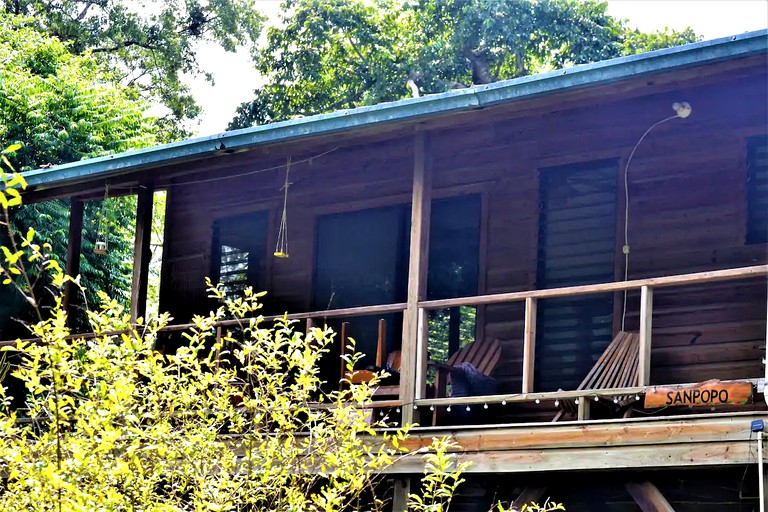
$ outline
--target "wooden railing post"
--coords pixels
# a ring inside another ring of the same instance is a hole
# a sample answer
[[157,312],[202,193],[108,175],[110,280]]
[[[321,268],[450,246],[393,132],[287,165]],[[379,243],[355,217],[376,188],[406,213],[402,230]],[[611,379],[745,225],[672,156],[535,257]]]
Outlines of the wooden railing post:
[[522,380],[522,393],[528,393],[533,392],[534,386],[535,353],[536,333],[537,305],[537,299],[528,296],[525,300],[525,312],[524,335],[523,357]]
[[401,374],[400,379],[400,398],[404,405],[402,409],[402,424],[413,423],[413,409],[411,405],[417,397],[417,390],[422,389],[423,383],[417,383],[417,376],[425,375],[427,346],[425,337],[420,335],[420,309],[417,303],[426,297],[426,288],[431,202],[432,165],[430,135],[422,131],[415,133],[413,187],[412,196],[411,225],[407,299],[403,325]]
[[651,361],[651,340],[652,326],[653,304],[653,289],[647,285],[641,287],[640,317],[639,340],[639,360],[638,375],[639,379],[638,386],[648,386],[650,381]]

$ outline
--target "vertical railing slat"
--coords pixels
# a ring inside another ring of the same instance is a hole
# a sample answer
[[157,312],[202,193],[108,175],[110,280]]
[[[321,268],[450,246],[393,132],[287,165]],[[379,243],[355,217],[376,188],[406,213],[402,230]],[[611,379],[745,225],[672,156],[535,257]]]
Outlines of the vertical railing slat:
[[533,392],[534,378],[535,352],[536,335],[537,303],[536,299],[528,297],[525,301],[525,312],[524,335],[522,381],[522,393],[528,393]]
[[639,341],[639,361],[638,374],[639,380],[638,385],[642,386],[646,386],[650,384],[651,361],[651,339],[652,327],[653,305],[653,288],[644,285],[641,289],[640,318]]

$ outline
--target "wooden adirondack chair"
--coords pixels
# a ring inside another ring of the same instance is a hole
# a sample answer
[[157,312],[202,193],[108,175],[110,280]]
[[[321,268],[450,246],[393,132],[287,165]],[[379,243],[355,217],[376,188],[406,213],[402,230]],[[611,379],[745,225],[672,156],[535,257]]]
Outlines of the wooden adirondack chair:
[[[588,374],[577,389],[582,390],[612,389],[636,386],[639,381],[638,367],[639,363],[639,333],[620,331],[606,348]],[[574,402],[568,401],[561,401],[562,408],[553,421],[559,420],[565,412],[575,416],[582,416]],[[582,411],[586,409],[587,403],[585,403]]]
[[[496,338],[485,338],[471,343],[451,355],[445,363],[434,361],[429,361],[429,365],[433,366],[437,371],[434,392],[434,397],[445,397],[450,379],[450,372],[463,363],[469,363],[484,375],[490,377],[501,359],[501,346]],[[438,407],[433,411],[433,425],[438,422]]]

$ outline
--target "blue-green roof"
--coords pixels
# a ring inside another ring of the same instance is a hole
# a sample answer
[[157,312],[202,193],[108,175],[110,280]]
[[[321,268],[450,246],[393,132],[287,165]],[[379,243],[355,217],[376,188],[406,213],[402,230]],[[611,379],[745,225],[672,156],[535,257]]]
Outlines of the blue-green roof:
[[80,161],[24,173],[29,186],[39,189],[105,178],[134,171],[212,155],[223,150],[237,150],[352,130],[358,130],[389,123],[421,120],[428,117],[476,109],[558,92],[624,80],[768,52],[768,29],[599,62],[526,77],[432,95],[296,119],[191,139],[179,142]]

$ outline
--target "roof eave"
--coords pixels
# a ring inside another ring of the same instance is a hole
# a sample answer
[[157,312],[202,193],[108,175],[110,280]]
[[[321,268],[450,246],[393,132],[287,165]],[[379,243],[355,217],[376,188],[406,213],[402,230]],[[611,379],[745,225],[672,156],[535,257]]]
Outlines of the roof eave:
[[140,170],[209,156],[225,151],[233,151],[387,124],[415,121],[433,116],[450,114],[583,87],[588,87],[691,67],[712,64],[720,61],[766,53],[768,30],[753,32],[594,63],[537,75],[439,94],[324,114],[196,138],[174,143],[80,161],[25,173],[28,184],[38,190],[111,177]]

